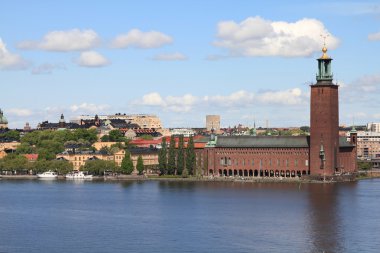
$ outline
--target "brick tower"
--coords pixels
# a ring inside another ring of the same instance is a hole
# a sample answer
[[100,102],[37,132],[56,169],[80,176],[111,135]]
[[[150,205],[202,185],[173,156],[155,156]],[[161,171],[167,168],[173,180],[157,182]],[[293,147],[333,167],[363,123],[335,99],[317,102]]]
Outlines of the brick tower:
[[310,175],[330,176],[334,174],[338,166],[339,142],[339,115],[338,92],[338,85],[332,84],[333,76],[331,70],[331,63],[332,59],[327,55],[327,48],[324,46],[322,50],[323,54],[318,60],[318,73],[316,77],[317,82],[311,86],[310,117]]

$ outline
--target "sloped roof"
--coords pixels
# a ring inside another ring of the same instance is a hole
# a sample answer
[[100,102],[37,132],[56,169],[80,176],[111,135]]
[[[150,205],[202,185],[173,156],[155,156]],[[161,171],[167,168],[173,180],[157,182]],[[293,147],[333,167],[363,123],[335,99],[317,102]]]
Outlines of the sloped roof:
[[247,148],[251,147],[260,148],[309,148],[309,136],[218,136],[217,138],[216,147],[222,147],[243,148]]
[[352,145],[352,144],[348,142],[346,137],[339,137],[339,147],[354,147],[354,145]]
[[[246,148],[252,147],[259,148],[308,148],[310,145],[310,136],[218,136],[217,139],[216,147]],[[339,137],[339,147],[353,147],[353,145],[346,140],[346,137]]]

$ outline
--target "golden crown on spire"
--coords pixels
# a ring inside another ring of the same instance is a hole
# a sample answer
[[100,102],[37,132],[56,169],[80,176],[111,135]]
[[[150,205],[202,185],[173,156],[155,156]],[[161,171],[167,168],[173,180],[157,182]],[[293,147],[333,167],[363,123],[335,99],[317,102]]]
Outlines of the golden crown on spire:
[[331,58],[327,55],[327,51],[328,51],[325,45],[322,49],[323,55],[322,54],[321,59],[329,59]]
[[324,45],[322,49],[323,54],[320,59],[330,59],[330,58],[327,54],[328,48],[327,50],[326,43],[326,39],[329,35],[327,34],[325,35],[321,35],[321,36],[324,40]]

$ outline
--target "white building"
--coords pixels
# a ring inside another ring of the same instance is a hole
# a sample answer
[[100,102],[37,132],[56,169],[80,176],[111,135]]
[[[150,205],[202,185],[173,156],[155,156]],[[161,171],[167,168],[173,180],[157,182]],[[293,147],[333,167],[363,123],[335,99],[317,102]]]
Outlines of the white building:
[[367,126],[367,130],[373,132],[380,133],[380,123],[368,123]]
[[170,132],[171,135],[184,135],[182,136],[187,137],[194,136],[195,135],[195,131],[194,131],[190,129],[187,129],[181,128],[179,129],[171,129]]
[[[365,160],[369,159],[378,158],[380,157],[380,132],[362,131],[358,131],[357,134],[357,155],[358,159]],[[349,138],[350,132],[347,132],[346,135],[349,141]]]

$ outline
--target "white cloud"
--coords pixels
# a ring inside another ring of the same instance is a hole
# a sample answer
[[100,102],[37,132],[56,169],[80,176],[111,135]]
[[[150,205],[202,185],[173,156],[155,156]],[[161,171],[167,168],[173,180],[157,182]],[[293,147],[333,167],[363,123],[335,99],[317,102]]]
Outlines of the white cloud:
[[74,105],[70,106],[70,108],[71,112],[90,113],[98,113],[107,109],[111,107],[110,106],[105,104],[98,105],[84,102],[84,103],[78,105]]
[[29,65],[22,57],[16,54],[13,54],[8,51],[5,44],[0,37],[0,69],[24,69],[28,67]]
[[262,93],[258,95],[258,99],[261,103],[266,104],[274,104],[291,105],[295,105],[305,103],[307,102],[307,95],[302,93],[301,89],[297,88],[293,88],[295,89],[291,89],[283,91],[269,91]]
[[354,88],[365,92],[373,92],[379,89],[380,85],[380,74],[375,74],[371,75],[366,75],[358,79],[351,84],[350,83],[350,88]]
[[368,35],[368,40],[373,41],[379,41],[380,39],[380,32],[376,32],[378,33],[373,33]]
[[198,97],[190,94],[186,94],[182,96],[170,96],[162,97],[159,93],[155,92],[144,95],[141,99],[133,102],[131,104],[154,107],[158,107],[162,109],[177,112],[188,112],[197,107],[204,109],[209,106],[223,108],[246,108],[256,104],[271,105],[275,104],[289,106],[300,105],[306,103],[308,98],[307,94],[303,93],[300,89],[295,88],[283,91],[269,91],[256,94],[243,90],[232,93],[228,95],[218,95]]
[[111,46],[115,48],[125,48],[130,47],[141,48],[145,49],[146,48],[158,48],[173,42],[173,39],[169,36],[163,33],[155,31],[143,32],[138,29],[133,29],[126,34],[119,35],[112,41]]
[[161,107],[162,109],[177,112],[186,112],[191,110],[196,103],[198,99],[198,98],[190,94],[187,94],[183,96],[168,96],[164,98],[158,93],[154,92],[144,95],[141,100],[139,100],[132,102],[133,104],[147,106],[152,106]]
[[330,33],[326,29],[321,21],[314,19],[304,19],[291,23],[281,21],[277,22],[266,20],[258,16],[248,18],[239,23],[232,21],[225,21],[219,22],[217,34],[218,40],[214,42],[215,46],[228,49],[230,55],[237,56],[270,56],[293,57],[301,57],[310,56],[314,53],[321,50],[323,41],[320,35],[329,35],[326,39],[326,43],[329,49],[334,49],[339,45],[339,40]]
[[211,105],[226,107],[230,107],[239,106],[249,105],[253,104],[255,98],[255,94],[251,92],[243,91],[245,90],[241,90],[226,96],[221,95],[205,96],[203,97],[203,101]]
[[187,60],[187,57],[184,55],[180,53],[176,52],[177,53],[167,54],[160,54],[153,57],[153,60],[162,61],[182,61]]
[[74,51],[88,50],[95,47],[100,43],[100,39],[96,32],[92,30],[88,30],[72,29],[73,30],[61,31],[53,31],[46,34],[40,42],[32,41],[24,41],[19,43],[18,47],[22,49],[37,49],[51,51],[59,51],[63,52]]
[[64,69],[66,69],[65,65],[61,64],[52,64],[46,63],[35,67],[32,70],[32,74],[36,75],[43,74],[49,74],[53,72],[53,70],[60,69],[66,70]]
[[23,117],[25,117],[33,115],[33,112],[32,111],[28,109],[16,108],[10,108],[12,109],[7,109],[7,114],[14,116]]
[[77,61],[78,65],[85,67],[100,67],[108,65],[110,63],[105,57],[98,53],[94,51],[87,51],[81,53],[79,58]]

